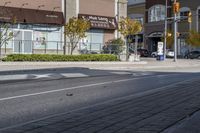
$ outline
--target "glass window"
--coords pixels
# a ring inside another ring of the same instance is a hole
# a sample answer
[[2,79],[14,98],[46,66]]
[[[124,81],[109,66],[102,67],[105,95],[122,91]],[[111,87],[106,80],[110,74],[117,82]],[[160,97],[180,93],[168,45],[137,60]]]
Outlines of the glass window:
[[152,7],[149,9],[148,16],[149,23],[150,22],[155,22],[165,20],[165,6],[163,5],[156,5]]

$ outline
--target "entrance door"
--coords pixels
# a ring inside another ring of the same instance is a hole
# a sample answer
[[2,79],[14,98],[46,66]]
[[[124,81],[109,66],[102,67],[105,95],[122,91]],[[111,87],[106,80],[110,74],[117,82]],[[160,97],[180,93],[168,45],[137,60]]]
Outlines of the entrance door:
[[150,44],[150,50],[153,52],[157,51],[157,46],[159,41],[160,42],[161,41],[161,37],[154,37],[150,38],[151,43]]
[[28,54],[32,53],[32,40],[33,32],[31,31],[14,31],[14,33],[16,36],[14,38],[14,52],[17,53],[21,53]]

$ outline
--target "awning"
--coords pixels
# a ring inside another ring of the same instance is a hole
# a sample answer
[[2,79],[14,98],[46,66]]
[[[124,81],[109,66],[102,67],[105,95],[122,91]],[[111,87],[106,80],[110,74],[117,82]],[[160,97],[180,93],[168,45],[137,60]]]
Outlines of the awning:
[[62,12],[48,11],[44,10],[28,9],[20,8],[8,7],[4,7],[0,6],[0,21],[3,22],[8,22],[10,23],[14,21],[12,20],[16,20],[16,23],[20,23],[35,24],[42,24],[59,25],[64,25],[64,17]]

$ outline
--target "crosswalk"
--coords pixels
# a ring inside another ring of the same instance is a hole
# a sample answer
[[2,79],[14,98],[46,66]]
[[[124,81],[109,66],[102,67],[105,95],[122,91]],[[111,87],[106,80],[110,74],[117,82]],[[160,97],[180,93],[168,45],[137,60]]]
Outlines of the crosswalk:
[[[46,73],[44,74],[21,74],[5,75],[0,75],[0,81],[14,80],[18,80],[35,79],[52,79],[69,78],[82,78],[86,77],[95,76],[93,75],[82,73]],[[115,72],[111,72],[108,74],[106,75],[131,75],[135,77],[151,75],[154,73],[146,72],[129,72],[121,71],[117,71]],[[103,74],[98,74],[101,75],[105,75]]]
[[58,73],[60,74],[54,73],[50,73],[48,74],[23,74],[7,75],[0,75],[0,81],[15,80],[19,80],[34,79],[53,79],[66,78],[82,77],[86,77],[90,76],[82,73]]
[[153,73],[149,72],[111,72],[111,73],[119,75],[127,75],[138,76],[142,76],[153,75]]

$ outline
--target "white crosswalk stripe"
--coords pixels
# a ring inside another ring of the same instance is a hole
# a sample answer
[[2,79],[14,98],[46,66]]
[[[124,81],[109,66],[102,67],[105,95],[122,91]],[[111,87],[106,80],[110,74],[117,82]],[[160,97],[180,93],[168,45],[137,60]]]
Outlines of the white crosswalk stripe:
[[110,72],[113,74],[121,75],[125,75],[132,74],[131,72]]
[[153,75],[153,73],[147,72],[134,72],[136,73],[130,72],[111,72],[112,74],[123,75],[130,75],[131,74],[133,76],[142,76]]
[[82,73],[81,73],[62,73],[61,75],[65,77],[87,77],[90,76]]
[[50,73],[48,74],[24,74],[8,75],[0,75],[0,81],[14,80],[18,80],[33,79],[57,79],[65,77],[67,78],[74,77],[72,78],[77,77],[77,78],[80,77],[86,77],[90,76],[82,73]]
[[11,80],[15,80],[22,79],[20,80],[24,79],[27,79],[28,77],[28,75],[26,74],[22,74],[20,75],[1,75],[0,77],[0,81]]

